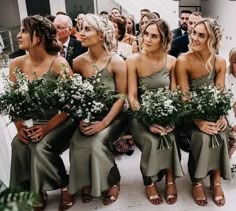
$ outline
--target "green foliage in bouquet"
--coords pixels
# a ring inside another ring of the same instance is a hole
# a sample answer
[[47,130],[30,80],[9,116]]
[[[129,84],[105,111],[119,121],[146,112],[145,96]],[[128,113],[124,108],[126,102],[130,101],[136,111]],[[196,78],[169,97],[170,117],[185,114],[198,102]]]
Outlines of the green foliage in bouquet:
[[53,90],[55,89],[55,85],[48,83],[45,77],[37,78],[35,74],[35,78],[31,83],[25,74],[21,72],[19,68],[15,68],[14,73],[16,78],[16,82],[10,81],[8,77],[4,76],[4,83],[5,81],[4,91],[0,95],[0,112],[4,115],[9,115],[12,121],[19,120],[19,119],[23,120],[30,119],[37,119],[38,116],[42,116],[45,114],[44,110],[52,106],[52,100]]
[[5,186],[0,180],[0,210],[3,211],[31,211],[32,209],[33,204],[37,198],[39,196],[35,193],[34,193],[23,191],[25,192],[18,190],[13,190],[5,187]]
[[[232,98],[233,94],[232,94],[231,90],[227,90],[222,88],[218,88],[213,85],[215,84],[207,85],[206,84],[201,86],[193,88],[190,99],[188,109],[189,107],[189,115],[190,113],[192,119],[197,119],[210,121],[215,122],[220,119],[220,117],[227,115],[228,111],[231,109],[232,105]],[[222,142],[224,142],[219,134],[216,134],[211,136],[211,147],[213,148],[218,147],[224,143]]]
[[86,119],[90,120],[91,119],[97,114],[101,112],[102,112],[105,107],[106,106],[102,103],[96,100],[97,98],[96,93],[94,89],[94,86],[87,80],[83,80],[83,79],[80,74],[75,74],[72,76],[69,75],[67,69],[63,66],[62,77],[58,78],[57,83],[57,89],[55,90],[55,94],[57,95],[59,102],[59,107],[62,111],[67,113],[74,117],[77,117],[82,119]]
[[204,85],[197,87],[193,88],[192,92],[191,93],[191,97],[189,103],[189,111],[193,119],[200,119],[204,120],[213,121],[215,122],[217,120],[222,116],[223,116],[227,115],[232,106],[232,97],[233,95],[231,91],[229,90],[224,89],[215,87],[214,84],[210,84],[212,85]]
[[167,88],[159,88],[158,90],[154,91],[146,90],[141,96],[141,103],[140,108],[135,114],[136,117],[141,120],[148,125],[157,124],[162,125],[160,126],[166,127],[172,125],[174,125],[179,119],[184,111],[184,106],[181,97],[181,92],[179,89],[171,90]]
[[[133,114],[138,118],[143,121],[146,125],[158,124],[164,127],[170,126],[174,126],[179,120],[183,114],[184,110],[184,106],[181,97],[181,92],[179,89],[173,90],[166,88],[160,88],[156,91],[146,90],[141,96],[141,100],[140,109]],[[163,150],[168,149],[172,146],[170,137],[166,134],[162,134],[159,140],[158,150]]]

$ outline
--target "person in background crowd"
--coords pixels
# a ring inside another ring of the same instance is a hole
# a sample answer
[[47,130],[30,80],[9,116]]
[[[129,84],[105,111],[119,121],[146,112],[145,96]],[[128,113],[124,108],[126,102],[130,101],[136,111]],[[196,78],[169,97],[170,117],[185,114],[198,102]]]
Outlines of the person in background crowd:
[[[189,154],[188,165],[188,169],[192,184],[192,196],[196,204],[200,206],[206,206],[208,202],[204,189],[203,180],[210,174],[210,187],[212,190],[212,198],[217,206],[223,206],[225,203],[225,198],[221,184],[221,178],[229,180],[231,179],[231,173],[228,154],[228,135],[226,130],[227,124],[226,118],[222,117],[215,122],[199,119],[195,119],[192,121],[192,126],[188,127],[187,133],[191,133],[190,138],[191,150]],[[226,63],[224,59],[217,54],[222,36],[222,29],[215,19],[207,18],[198,21],[194,26],[190,35],[190,51],[178,57],[176,65],[176,71],[177,83],[180,87],[181,91],[185,93],[191,91],[194,87],[198,87],[202,85],[213,85],[220,88],[225,88],[225,83]],[[213,138],[216,138],[220,144],[219,146],[213,146],[211,142]],[[184,128],[190,125],[190,124],[182,127]],[[187,101],[186,97],[182,99]]]
[[[140,10],[140,19],[141,21],[141,19],[143,15],[151,12],[149,9],[145,8],[144,8]],[[139,36],[140,32],[141,34],[140,28],[140,20],[139,22],[136,24],[135,29],[136,27],[136,32],[137,32],[136,36]]]
[[188,51],[189,49],[188,44],[189,46],[189,35],[191,35],[192,30],[194,26],[197,21],[203,18],[203,14],[199,12],[193,12],[193,13],[189,15],[188,26],[188,33],[181,36],[177,37],[173,40],[171,49],[170,50],[169,54],[175,56],[176,58],[182,53],[184,53]]
[[192,12],[191,10],[182,10],[180,15],[179,22],[180,27],[177,28],[172,31],[173,33],[173,39],[175,39],[175,38],[183,35],[187,33],[188,31],[188,25],[189,15],[193,13]]
[[[135,118],[132,118],[129,125],[131,133],[138,147],[142,151],[140,166],[147,197],[150,202],[155,205],[163,203],[162,198],[156,186],[156,182],[161,180],[165,175],[166,183],[166,192],[165,199],[168,204],[174,204],[177,200],[177,189],[175,183],[175,178],[183,176],[183,173],[178,154],[178,150],[175,142],[175,138],[172,127],[164,127],[157,124],[149,125]],[[151,19],[146,25],[143,31],[143,48],[141,52],[134,54],[127,59],[128,79],[128,98],[130,107],[133,112],[139,109],[141,102],[141,95],[146,90],[157,90],[161,87],[168,87],[171,89],[175,89],[176,85],[174,70],[176,59],[167,53],[172,39],[172,34],[166,21],[159,19]],[[167,134],[171,142],[171,148],[161,150],[159,149],[160,145],[161,134]]]
[[103,16],[108,19],[109,19],[109,13],[106,11],[102,11],[98,14],[102,16]]
[[77,25],[77,30],[79,33],[82,29],[82,23],[85,16],[85,14],[80,13],[77,17],[76,19],[77,23],[76,27]]
[[[68,176],[60,154],[69,147],[70,139],[76,126],[75,122],[70,119],[67,114],[63,113],[58,114],[58,111],[54,109],[47,109],[41,119],[34,121],[34,126],[27,128],[22,121],[18,120],[15,124],[18,132],[12,143],[12,156],[11,161],[10,184],[10,188],[21,188],[28,191],[38,193],[40,197],[33,207],[35,211],[40,211],[45,208],[47,201],[46,191],[55,190],[61,187],[61,197],[60,210],[63,210],[71,205],[71,199],[68,193]],[[67,61],[63,57],[57,56],[61,48],[61,44],[57,41],[56,36],[57,30],[50,21],[46,18],[37,15],[27,17],[22,20],[21,29],[17,36],[19,48],[27,51],[27,54],[16,58],[11,62],[9,76],[11,81],[15,82],[16,78],[14,72],[15,68],[20,68],[20,71],[27,76],[29,81],[33,81],[35,77],[40,78],[42,77],[50,81],[55,81],[58,76],[60,76],[63,63],[68,70],[70,75],[72,75],[72,71]]]
[[125,62],[119,55],[112,53],[116,43],[114,35],[114,28],[112,22],[101,16],[91,14],[87,14],[84,19],[83,26],[81,33],[81,42],[83,46],[88,48],[89,51],[77,57],[74,61],[73,68],[75,72],[81,74],[82,77],[91,81],[99,79],[100,83],[110,92],[117,94],[119,97],[115,99],[112,104],[104,113],[92,120],[89,124],[81,120],[71,140],[70,153],[70,171],[69,188],[70,194],[75,195],[81,188],[81,197],[83,202],[87,203],[91,201],[93,197],[99,197],[104,193],[105,195],[103,201],[103,205],[109,205],[115,202],[118,197],[120,189],[120,174],[114,158],[113,149],[113,142],[117,140],[126,128],[126,117],[122,111],[126,97],[127,81],[127,74]]
[[227,119],[230,127],[229,152],[229,158],[231,158],[232,154],[235,152],[236,148],[236,109],[235,105],[236,101],[236,49],[235,47],[231,49],[229,55],[229,64],[228,71],[226,75],[225,81],[225,85],[227,89],[232,91],[233,95],[233,100],[232,98],[233,103],[233,107],[232,108],[227,116]]
[[58,40],[62,43],[63,47],[63,48],[60,52],[61,56],[65,57],[68,62],[72,68],[73,59],[79,55],[87,51],[87,49],[81,46],[81,45],[80,41],[70,37],[71,34],[72,22],[69,16],[58,14],[60,15],[57,15],[53,23],[57,30],[57,36]]
[[127,17],[126,20],[126,30],[127,34],[129,34],[135,36],[136,35],[135,28],[135,24],[133,19],[129,17]]
[[117,42],[117,44],[115,48],[114,49],[115,52],[119,55],[125,60],[126,58],[132,54],[132,49],[131,45],[127,44],[128,43],[123,42],[124,37],[126,34],[126,23],[124,18],[120,17],[112,17],[112,20],[115,31],[115,38]]
[[56,11],[56,16],[59,15],[68,15],[63,11],[58,11],[57,13]]
[[132,43],[133,54],[134,53],[141,51],[142,47],[141,43],[142,39],[143,31],[145,27],[149,20],[154,19],[158,19],[158,18],[155,13],[149,12],[151,13],[147,13],[143,14],[140,20],[139,26],[140,28],[140,34],[136,37],[136,41]]
[[117,8],[112,8],[111,12],[111,16],[114,17],[120,17],[121,15],[121,11]]

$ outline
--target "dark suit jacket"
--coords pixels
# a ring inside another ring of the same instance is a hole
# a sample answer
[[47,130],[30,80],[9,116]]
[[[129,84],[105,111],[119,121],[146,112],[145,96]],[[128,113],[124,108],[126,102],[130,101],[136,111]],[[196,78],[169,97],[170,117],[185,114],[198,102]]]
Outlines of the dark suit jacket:
[[86,48],[82,46],[80,41],[73,38],[70,38],[70,40],[68,46],[66,55],[66,59],[70,65],[72,69],[73,65],[73,59],[87,51],[87,48]]
[[188,47],[189,41],[188,34],[184,34],[186,35],[183,35],[174,39],[172,43],[172,46],[170,51],[169,52],[170,55],[177,57],[182,53],[184,53],[188,51],[189,50]]
[[183,35],[182,32],[181,28],[179,28],[181,27],[177,28],[173,30],[172,31],[173,35],[173,39],[177,38],[178,37]]

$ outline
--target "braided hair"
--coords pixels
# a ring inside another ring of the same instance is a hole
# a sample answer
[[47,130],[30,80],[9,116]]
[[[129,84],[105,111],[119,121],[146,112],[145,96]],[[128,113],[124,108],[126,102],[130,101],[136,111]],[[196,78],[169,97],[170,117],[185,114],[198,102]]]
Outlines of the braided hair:
[[114,32],[114,27],[111,21],[110,21],[106,18],[105,17],[93,14],[86,14],[85,17],[86,21],[97,31],[102,33],[103,37],[102,45],[107,51],[111,51],[116,45],[115,33]]
[[[205,18],[200,20],[195,24],[194,29],[197,25],[202,24],[204,24],[208,33],[208,36],[207,45],[211,55],[210,56],[208,60],[207,59],[206,67],[210,67],[212,69],[211,61],[218,52],[219,50],[220,44],[222,39],[223,31],[220,25],[215,19],[209,18]],[[191,38],[190,41],[191,43]]]
[[33,16],[29,16],[25,18],[22,20],[22,24],[26,30],[30,35],[31,41],[33,41],[34,32],[36,36],[40,38],[40,43],[44,41],[44,46],[47,52],[51,54],[55,54],[60,51],[61,47],[56,38],[57,31],[52,22],[46,18],[39,15],[35,15]]

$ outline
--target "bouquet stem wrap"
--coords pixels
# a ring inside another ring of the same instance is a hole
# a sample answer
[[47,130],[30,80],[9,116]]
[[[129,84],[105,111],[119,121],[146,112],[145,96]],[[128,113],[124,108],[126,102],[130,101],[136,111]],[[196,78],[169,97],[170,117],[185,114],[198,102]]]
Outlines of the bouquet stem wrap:
[[164,135],[161,135],[160,138],[160,143],[158,148],[156,149],[161,151],[163,150],[170,149],[172,146],[171,140],[169,136],[168,135],[168,134]]
[[211,148],[216,148],[222,145],[224,141],[222,139],[219,134],[214,134],[216,135],[212,135],[211,138]]

